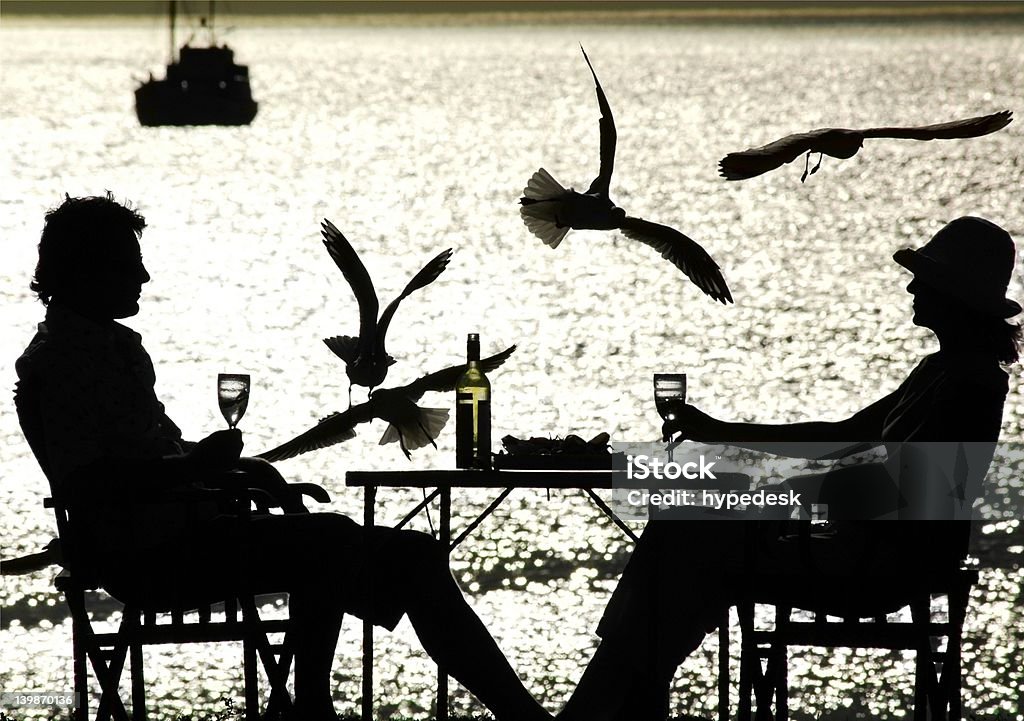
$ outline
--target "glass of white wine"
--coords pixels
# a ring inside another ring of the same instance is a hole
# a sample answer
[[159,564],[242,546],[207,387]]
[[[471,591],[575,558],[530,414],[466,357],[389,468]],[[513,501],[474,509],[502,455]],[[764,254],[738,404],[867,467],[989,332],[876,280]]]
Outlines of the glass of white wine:
[[[685,404],[686,392],[686,373],[654,373],[654,392],[656,409],[664,421],[674,420],[677,410]],[[666,444],[667,461],[672,462],[675,448],[679,442]]]
[[246,374],[219,374],[217,380],[218,402],[221,412],[231,429],[235,428],[247,409],[250,389],[250,376]]
[[654,373],[654,390],[656,409],[664,421],[674,420],[676,410],[685,404],[686,392],[686,373]]

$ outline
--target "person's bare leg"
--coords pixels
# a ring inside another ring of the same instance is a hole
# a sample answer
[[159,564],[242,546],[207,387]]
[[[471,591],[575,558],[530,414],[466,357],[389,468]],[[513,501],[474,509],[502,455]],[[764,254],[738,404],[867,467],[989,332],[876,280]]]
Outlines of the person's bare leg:
[[630,651],[625,648],[614,649],[612,644],[603,641],[598,647],[568,701],[557,717],[561,721],[612,721],[630,696],[634,694],[634,670],[632,664],[626,655]]
[[344,614],[333,601],[325,603],[309,591],[290,594],[289,603],[290,615],[295,623],[289,641],[293,642],[295,654],[295,717],[306,721],[335,721],[337,717],[333,704],[331,681],[331,673],[339,634]]
[[[344,612],[340,597],[349,571],[350,553],[340,552],[350,540],[350,531],[354,524],[344,517],[327,513],[297,513],[256,517],[238,525],[236,541],[241,540],[243,545],[235,552],[247,565],[247,576],[257,592],[288,592],[289,616],[293,624],[287,639],[294,651],[294,717],[303,721],[336,721],[337,715],[333,703],[332,669]],[[323,548],[332,552],[318,553]]]
[[416,592],[407,609],[407,614],[424,648],[433,659],[480,700],[494,715],[498,721],[544,721],[553,718],[531,696],[477,615],[468,604],[448,568],[446,556],[430,541],[414,551],[422,561]]
[[704,635],[702,631],[694,630],[687,643],[671,654],[659,653],[657,658],[644,657],[643,651],[632,644],[602,641],[588,665],[576,688],[557,717],[561,721],[664,721],[668,715],[670,683],[681,658],[687,655],[699,645]]
[[665,564],[680,548],[711,547],[706,562],[713,569],[720,564],[716,544],[708,544],[707,539],[721,538],[723,548],[739,538],[726,524],[675,524],[667,522],[648,524],[620,582],[623,595],[613,599],[599,629],[603,639],[570,698],[558,717],[559,721],[664,721],[668,712],[671,681],[679,664],[701,644],[706,633],[712,629],[727,599],[718,589],[717,573],[707,569],[696,568],[687,571],[694,588],[704,589],[699,595],[681,593],[674,585],[664,585],[674,578],[671,563]]

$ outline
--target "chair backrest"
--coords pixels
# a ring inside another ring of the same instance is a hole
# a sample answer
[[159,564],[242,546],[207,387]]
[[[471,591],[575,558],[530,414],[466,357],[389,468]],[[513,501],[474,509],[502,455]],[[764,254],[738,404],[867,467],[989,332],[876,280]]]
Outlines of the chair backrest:
[[45,430],[40,411],[39,398],[36,387],[30,382],[19,380],[16,385],[14,397],[16,409],[23,433],[41,469],[48,480],[51,496],[47,504],[54,509],[64,566],[77,584],[90,589],[99,587],[99,579],[88,535],[80,530],[74,522],[74,514],[67,489],[61,488],[50,473],[46,450]]

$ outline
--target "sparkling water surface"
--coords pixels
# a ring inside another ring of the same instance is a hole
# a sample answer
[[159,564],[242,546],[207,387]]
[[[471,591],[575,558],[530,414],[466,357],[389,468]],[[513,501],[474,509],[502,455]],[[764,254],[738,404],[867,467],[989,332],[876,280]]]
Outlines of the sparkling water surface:
[[[150,69],[161,76],[166,44],[161,24],[5,22],[0,27],[2,122],[0,380],[13,387],[15,363],[43,312],[28,290],[43,213],[64,196],[112,191],[137,203],[149,222],[142,249],[153,279],[130,326],[140,331],[157,366],[159,396],[190,439],[223,427],[214,392],[217,372],[251,373],[252,399],[242,423],[248,453],[264,451],[346,404],[347,378],[320,338],[358,332],[355,299],[319,242],[319,219],[329,217],[356,246],[386,304],[427,260],[445,247],[457,249],[447,272],[400,307],[388,335],[394,385],[462,359],[467,332],[480,331],[485,354],[517,342],[519,350],[492,378],[495,437],[610,433],[614,440],[650,441],[660,432],[650,381],[655,371],[688,371],[690,401],[725,419],[775,421],[842,418],[894,389],[935,342],[910,322],[909,276],[890,260],[896,248],[920,245],[948,219],[969,213],[991,218],[1024,240],[1022,121],[983,139],[958,142],[871,141],[852,160],[825,159],[820,172],[801,185],[799,162],[745,183],[725,183],[716,173],[722,155],[814,127],[925,124],[1009,109],[1024,113],[1024,35],[1015,24],[419,27],[240,22],[228,38],[240,62],[249,64],[260,114],[245,128],[139,128],[131,91]],[[532,692],[553,712],[562,706],[596,645],[593,631],[631,545],[581,494],[519,490],[453,555],[452,566],[476,608]],[[632,214],[671,225],[699,240],[723,268],[737,303],[726,308],[709,300],[655,252],[613,233],[572,232],[555,252],[527,232],[515,203],[529,176],[542,164],[563,184],[585,189],[597,171],[598,110],[579,42],[587,47],[616,117],[619,144],[611,196]],[[985,528],[980,584],[974,589],[964,644],[965,703],[973,713],[1022,718],[1021,528],[1014,517]],[[789,661],[793,718],[841,718],[852,707],[874,718],[910,718],[913,669],[911,653],[801,649]],[[70,626],[49,573],[3,578],[0,691],[71,689]],[[147,675],[158,718],[223,708],[223,695],[240,700],[240,648],[186,646],[149,654]],[[377,446],[384,424],[375,421],[350,442],[279,464],[288,477],[324,484],[334,497],[327,509],[361,518],[361,492],[343,485],[346,470],[452,467],[453,430],[406,462],[395,445]],[[0,418],[0,518],[4,558],[35,550],[55,534],[52,516],[40,503],[47,491],[8,401]],[[434,669],[405,620],[394,634],[378,633],[376,704],[381,716],[429,714]],[[716,708],[717,640],[712,635],[678,672],[672,711],[712,717]],[[358,709],[360,623],[347,618],[334,667],[338,711]],[[1024,403],[1017,365],[1004,414],[1003,439],[1023,439]],[[379,518],[395,522],[420,498],[419,491],[382,491]],[[493,497],[482,491],[455,494],[455,525],[463,525]],[[1021,493],[1020,466],[1004,474],[1004,492]],[[456,710],[481,710],[460,688],[452,696]],[[453,399],[432,393],[424,405],[449,408]],[[1009,294],[1024,298],[1019,267]]]

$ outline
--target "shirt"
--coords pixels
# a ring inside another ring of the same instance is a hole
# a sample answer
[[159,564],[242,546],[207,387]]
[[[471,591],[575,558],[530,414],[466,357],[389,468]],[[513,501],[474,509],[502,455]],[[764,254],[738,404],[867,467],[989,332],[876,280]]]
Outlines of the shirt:
[[1009,388],[1008,375],[991,356],[976,354],[954,354],[939,352],[926,357],[920,362],[892,396],[895,402],[885,419],[881,433],[882,441],[961,442],[966,441],[995,442],[1000,435],[1003,407]]
[[973,503],[982,493],[982,485],[995,451],[995,446],[1000,434],[1003,407],[1008,391],[1008,376],[991,356],[939,352],[923,359],[893,395],[894,405],[885,417],[881,435],[888,453],[887,469],[891,477],[897,480],[906,505],[901,513],[904,518],[969,519]]
[[59,487],[72,471],[104,457],[147,459],[182,453],[181,431],[168,417],[154,390],[155,374],[151,359],[142,344],[140,335],[118,323],[100,324],[52,303],[34,338],[16,364],[19,381],[32,387],[39,402],[38,410],[44,438],[47,469],[51,481]]
[[[116,322],[98,323],[52,302],[32,341],[16,363],[19,386],[29,389],[36,400],[34,421],[42,432],[41,463],[55,492],[64,492],[75,471],[101,459],[152,459],[181,454],[184,448],[180,429],[170,420],[155,393],[155,371],[138,333]],[[183,504],[141,504],[134,506],[103,495],[103,501],[90,506],[87,513],[80,515],[82,531],[99,557],[95,560],[98,566],[113,562],[140,548],[152,547],[186,531],[194,517]],[[88,483],[89,476],[83,475],[73,482]]]

